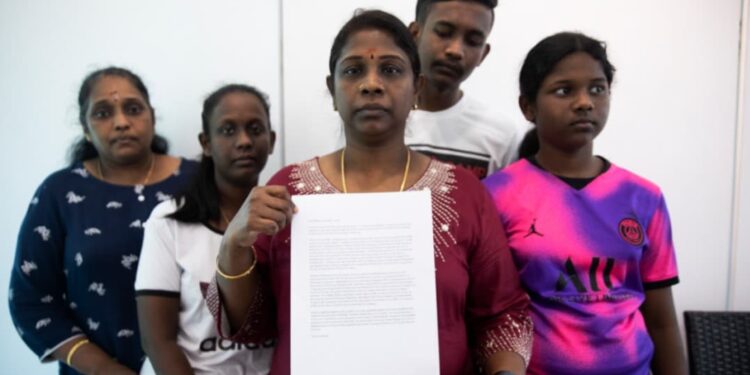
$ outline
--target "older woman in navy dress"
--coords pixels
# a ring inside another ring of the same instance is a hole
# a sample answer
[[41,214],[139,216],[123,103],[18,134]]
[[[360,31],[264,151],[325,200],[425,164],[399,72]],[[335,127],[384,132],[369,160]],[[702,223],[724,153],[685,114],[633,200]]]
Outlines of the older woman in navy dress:
[[133,374],[140,369],[144,356],[140,343],[133,286],[143,234],[142,225],[155,205],[183,189],[198,165],[194,162],[165,155],[167,143],[154,133],[154,113],[146,87],[138,76],[125,69],[111,67],[91,73],[84,81],[79,92],[80,120],[85,138],[74,146],[71,165],[48,176],[33,196],[19,234],[9,291],[11,314],[20,336],[42,361],[59,360],[61,374]]

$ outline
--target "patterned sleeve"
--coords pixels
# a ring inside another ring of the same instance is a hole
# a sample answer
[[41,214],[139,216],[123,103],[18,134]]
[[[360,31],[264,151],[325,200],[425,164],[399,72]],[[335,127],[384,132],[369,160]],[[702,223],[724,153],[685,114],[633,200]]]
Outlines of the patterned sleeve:
[[64,266],[65,239],[66,235],[60,211],[60,204],[48,179],[35,193],[19,232],[15,257],[11,272],[9,296],[10,314],[21,338],[42,361],[49,361],[53,359],[50,355],[67,341],[81,335],[81,331],[72,320],[65,294],[66,278]]
[[176,240],[170,224],[175,220],[164,217],[175,210],[175,204],[171,200],[158,205],[144,225],[144,237],[135,282],[135,290],[136,296],[147,295],[167,296],[178,297],[180,292],[180,283],[181,271],[176,258]]
[[646,234],[649,244],[645,247],[640,266],[641,275],[645,289],[654,289],[672,286],[679,282],[675,251],[672,239],[671,224],[664,197],[661,193],[659,197],[655,210],[646,228]]
[[204,298],[210,312],[215,320],[218,334],[223,338],[240,343],[262,343],[277,336],[276,329],[274,304],[272,294],[269,286],[270,280],[268,276],[267,257],[267,246],[271,241],[270,237],[261,235],[255,243],[256,251],[258,256],[257,265],[254,271],[260,273],[260,283],[255,295],[251,296],[252,302],[242,325],[234,334],[230,334],[231,330],[224,309],[215,275],[204,292]]
[[469,260],[470,280],[467,313],[467,321],[474,340],[473,351],[480,364],[497,352],[505,351],[518,353],[527,365],[530,359],[533,334],[533,325],[528,312],[529,299],[521,286],[519,276],[508,247],[506,236],[487,191],[479,192],[481,205],[478,209],[480,226],[476,246]]

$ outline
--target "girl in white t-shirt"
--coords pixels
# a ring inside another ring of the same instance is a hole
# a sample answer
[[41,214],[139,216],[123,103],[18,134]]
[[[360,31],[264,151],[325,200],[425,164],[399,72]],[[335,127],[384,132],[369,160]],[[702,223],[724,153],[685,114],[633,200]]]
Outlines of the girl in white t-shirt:
[[148,359],[140,374],[268,374],[274,342],[251,344],[238,344],[220,338],[216,331],[212,317],[204,302],[202,291],[215,274],[215,261],[224,231],[252,188],[257,185],[259,176],[274,146],[275,134],[271,129],[268,103],[264,94],[251,86],[232,84],[218,89],[204,101],[202,116],[202,132],[199,137],[203,152],[198,174],[190,187],[179,198],[166,200],[156,207],[145,225],[144,241],[135,283],[139,323],[142,334],[142,343]]

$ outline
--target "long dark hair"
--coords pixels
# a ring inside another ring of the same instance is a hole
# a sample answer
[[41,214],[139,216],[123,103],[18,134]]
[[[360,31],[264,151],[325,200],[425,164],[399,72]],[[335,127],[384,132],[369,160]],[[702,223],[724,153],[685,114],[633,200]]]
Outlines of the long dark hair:
[[[143,97],[151,113],[152,117],[155,122],[154,110],[150,102],[149,92],[140,77],[131,71],[120,67],[112,66],[94,71],[88,74],[83,81],[80,87],[78,95],[79,116],[78,117],[79,123],[83,128],[84,132],[87,130],[86,125],[86,114],[89,108],[91,91],[101,78],[108,76],[115,76],[123,78],[129,81],[140,93]],[[70,148],[68,159],[71,165],[86,160],[94,158],[98,156],[98,152],[92,143],[82,136]],[[155,134],[152,140],[150,147],[153,152],[159,154],[167,154],[169,146],[167,140],[159,135]]]
[[530,158],[536,155],[540,148],[538,136],[536,126],[526,132],[520,144],[518,152],[518,159],[525,159]]
[[[210,221],[220,219],[220,198],[215,179],[214,163],[212,158],[202,155],[197,173],[188,188],[175,200],[180,206],[177,211],[168,216],[181,222],[194,223],[206,223]],[[267,117],[270,131],[270,107],[266,95],[254,87],[241,84],[229,84],[222,87],[210,94],[204,101],[201,117],[203,134],[210,140],[210,119],[215,109],[223,97],[231,93],[245,93],[257,97],[264,109]]]
[[[577,52],[584,52],[600,63],[608,83],[610,86],[614,78],[615,68],[608,59],[605,43],[581,33],[573,32],[562,32],[547,37],[540,41],[528,52],[521,69],[519,77],[519,84],[520,96],[524,98],[530,103],[536,103],[536,98],[544,80],[552,71],[557,64],[567,56]],[[519,158],[525,158],[535,155],[539,150],[539,142],[536,127],[526,133],[519,149]]]

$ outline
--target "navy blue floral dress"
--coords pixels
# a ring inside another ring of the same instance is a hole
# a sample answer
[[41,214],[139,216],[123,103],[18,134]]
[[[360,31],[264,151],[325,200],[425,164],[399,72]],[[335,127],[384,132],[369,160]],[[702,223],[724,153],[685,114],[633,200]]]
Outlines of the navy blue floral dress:
[[[90,175],[80,162],[50,175],[36,191],[21,227],[11,277],[9,295],[10,312],[19,334],[25,342],[43,361],[52,360],[51,354],[63,344],[77,336],[84,335],[122,364],[138,372],[144,359],[138,329],[134,291],[134,282],[143,235],[142,225],[157,204],[181,192],[187,185],[197,170],[197,162],[182,159],[179,169],[167,179],[151,185],[124,186],[109,184]],[[75,370],[61,363],[60,374],[79,374]]]

